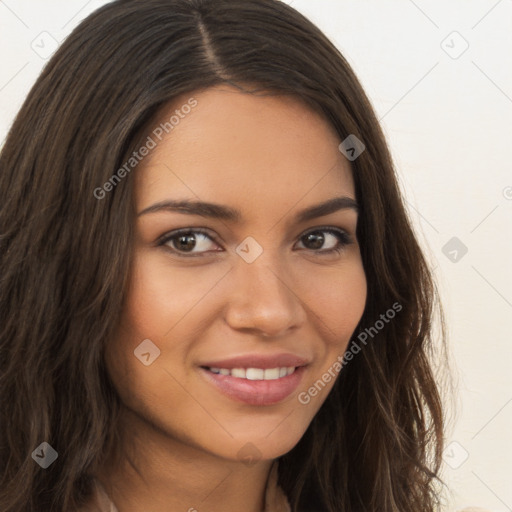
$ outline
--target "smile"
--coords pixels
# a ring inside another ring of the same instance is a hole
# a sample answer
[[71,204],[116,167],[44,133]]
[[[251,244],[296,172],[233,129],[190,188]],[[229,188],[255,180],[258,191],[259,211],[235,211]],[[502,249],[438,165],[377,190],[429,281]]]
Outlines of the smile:
[[273,368],[269,369],[255,368],[234,368],[232,369],[211,367],[207,369],[213,373],[243,379],[255,381],[262,380],[274,380],[282,378],[292,374],[297,369],[293,366]]
[[235,368],[229,369],[214,367],[199,367],[200,373],[207,383],[224,396],[236,402],[243,403],[254,406],[266,406],[278,404],[294,393],[300,385],[307,366],[293,367],[259,368]]

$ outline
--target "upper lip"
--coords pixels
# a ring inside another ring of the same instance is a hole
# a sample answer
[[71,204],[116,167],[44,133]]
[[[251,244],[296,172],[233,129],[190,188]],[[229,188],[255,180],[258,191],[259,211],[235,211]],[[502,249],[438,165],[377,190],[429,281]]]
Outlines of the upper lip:
[[297,367],[306,365],[309,362],[305,359],[296,355],[287,353],[274,354],[276,355],[252,354],[242,355],[226,359],[207,362],[200,364],[200,366],[226,369],[241,368],[256,368],[267,369],[289,367]]

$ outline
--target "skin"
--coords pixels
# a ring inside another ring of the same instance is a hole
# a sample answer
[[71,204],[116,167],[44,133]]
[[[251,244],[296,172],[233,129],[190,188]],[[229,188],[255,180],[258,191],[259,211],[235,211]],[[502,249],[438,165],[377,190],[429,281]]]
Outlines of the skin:
[[[338,196],[356,197],[349,163],[337,148],[341,140],[328,122],[297,99],[284,96],[255,96],[226,85],[179,97],[161,116],[166,119],[192,96],[199,102],[137,167],[135,202],[137,213],[158,202],[170,199],[187,199],[213,202],[241,210],[241,223],[164,210],[137,215],[133,271],[118,335],[106,349],[107,367],[123,403],[121,432],[125,445],[121,464],[105,464],[97,474],[121,512],[185,510],[261,512],[266,482],[273,460],[289,451],[299,441],[334,384],[333,379],[305,406],[296,397],[320,378],[345,351],[364,310],[367,288],[356,232],[357,211],[347,208],[299,224],[294,216],[303,209]],[[268,406],[250,405],[226,397],[204,379],[197,368],[200,362],[252,353],[272,354],[289,352],[306,358],[309,362],[298,389],[280,403]],[[193,258],[179,250],[179,238],[158,247],[158,238],[178,228],[207,228],[212,238],[197,234]],[[345,230],[353,241],[337,254],[321,254],[339,243],[337,237],[322,230],[325,239],[316,246],[303,237],[306,231],[325,226]],[[162,351],[159,357],[146,367],[133,354],[143,339],[150,339]],[[234,251],[250,235],[263,249],[263,253],[249,264]],[[256,462],[248,465],[236,454],[249,442],[257,449]]]

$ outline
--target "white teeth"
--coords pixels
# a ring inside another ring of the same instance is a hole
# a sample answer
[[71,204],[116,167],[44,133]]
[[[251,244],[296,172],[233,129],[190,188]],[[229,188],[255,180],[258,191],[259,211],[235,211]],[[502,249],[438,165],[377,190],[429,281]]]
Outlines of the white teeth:
[[295,367],[291,366],[292,367],[278,367],[270,369],[250,368],[245,369],[241,368],[226,369],[214,367],[208,369],[213,373],[245,379],[250,380],[274,380],[285,377],[291,374],[295,371]]
[[263,380],[264,378],[265,370],[261,369],[252,368],[248,368],[245,373],[246,373],[245,378],[249,380]]
[[264,372],[264,379],[267,380],[274,380],[279,378],[279,372],[280,372],[279,368],[275,368],[271,369],[265,369]]
[[231,370],[231,376],[239,378],[246,378],[246,370],[242,368],[235,368]]

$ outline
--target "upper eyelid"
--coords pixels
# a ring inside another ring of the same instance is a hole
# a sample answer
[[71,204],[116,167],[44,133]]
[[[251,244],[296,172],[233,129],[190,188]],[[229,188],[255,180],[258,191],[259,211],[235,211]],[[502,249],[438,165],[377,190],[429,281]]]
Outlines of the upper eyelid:
[[216,235],[212,235],[210,229],[201,227],[192,227],[188,228],[180,228],[167,232],[159,237],[156,242],[157,244],[164,243],[168,240],[178,236],[181,234],[194,233],[204,234],[209,237],[214,241],[217,242],[217,238]]

